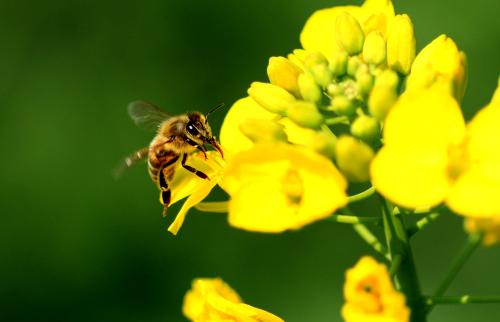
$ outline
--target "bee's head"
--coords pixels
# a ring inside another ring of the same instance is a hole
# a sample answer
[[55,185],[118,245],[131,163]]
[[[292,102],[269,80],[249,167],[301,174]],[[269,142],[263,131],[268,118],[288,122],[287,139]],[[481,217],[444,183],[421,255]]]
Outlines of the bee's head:
[[212,131],[206,117],[202,114],[198,112],[188,113],[188,121],[185,128],[186,133],[187,137],[193,141],[200,146],[204,146],[205,144],[209,144],[213,146],[221,155],[223,158],[223,153],[221,148],[216,139],[212,134]]

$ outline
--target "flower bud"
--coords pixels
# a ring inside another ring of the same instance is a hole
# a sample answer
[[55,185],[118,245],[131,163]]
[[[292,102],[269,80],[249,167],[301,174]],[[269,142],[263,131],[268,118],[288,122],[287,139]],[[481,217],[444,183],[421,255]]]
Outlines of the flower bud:
[[242,122],[239,126],[240,131],[253,142],[271,142],[278,141],[287,142],[287,136],[284,129],[283,125],[271,120],[259,119],[253,118],[249,118]]
[[369,167],[374,155],[373,150],[367,145],[351,136],[343,135],[337,140],[336,147],[337,164],[341,172],[352,182],[363,182],[369,180]]
[[343,75],[346,73],[347,69],[347,62],[348,56],[346,52],[342,51],[337,51],[331,58],[329,62],[329,66],[330,70],[333,75],[338,77]]
[[350,128],[351,134],[369,144],[375,143],[380,136],[380,123],[373,117],[365,115],[361,115],[355,119]]
[[326,89],[329,96],[332,97],[332,98],[337,96],[343,94],[344,91],[341,85],[334,83],[332,83],[328,85]]
[[392,71],[393,70],[386,69],[377,75],[375,85],[378,86],[383,86],[397,90],[399,83],[399,78],[396,72]]
[[297,101],[291,105],[288,110],[288,118],[298,125],[302,127],[315,129],[319,127],[323,122],[323,116],[319,112],[315,104],[310,102],[302,101]]
[[305,59],[309,54],[309,52],[303,49],[294,49],[292,54],[288,54],[287,58],[294,64],[303,70],[305,69],[305,67],[304,63]]
[[259,82],[253,82],[247,92],[255,101],[267,110],[274,113],[284,116],[286,115],[286,112],[291,103],[295,102],[295,97],[284,89],[278,86],[272,84]]
[[375,31],[368,34],[363,47],[363,57],[365,61],[370,64],[378,65],[384,62],[386,58],[386,44],[383,36],[379,31]]
[[467,64],[465,55],[460,51],[452,39],[442,34],[434,40],[420,51],[415,60],[412,66],[410,75],[408,76],[407,85],[407,90],[427,88],[436,83],[448,83],[453,92],[451,93],[460,101],[465,90],[467,78],[466,67]]
[[330,109],[336,113],[336,114],[344,116],[352,116],[355,114],[356,108],[352,101],[345,96],[343,95],[339,95],[335,97],[331,100],[331,102]]
[[371,90],[373,86],[373,77],[370,73],[370,72],[360,68],[356,74],[356,83],[360,93],[363,95],[367,95]]
[[352,16],[349,13],[345,12],[340,14],[337,18],[335,28],[336,26],[336,37],[338,43],[348,54],[353,55],[357,54],[362,51],[364,39],[364,34],[362,29],[358,21]]
[[408,15],[404,14],[402,15],[398,15],[394,17],[387,40],[387,58],[388,66],[397,71],[403,74],[408,74],[415,58],[416,42],[413,26],[411,21]]
[[321,98],[322,93],[313,76],[309,73],[304,73],[299,75],[298,79],[298,83],[300,91],[301,96],[306,100],[312,102],[319,102]]
[[363,63],[359,57],[358,56],[354,56],[349,58],[347,64],[347,74],[353,77],[355,76],[358,70],[363,64]]
[[311,52],[313,53],[309,53],[305,58],[304,63],[307,68],[313,68],[314,66],[321,65],[327,65],[328,63],[327,59],[324,56],[324,55],[318,52]]
[[368,106],[370,114],[377,118],[379,121],[383,122],[389,111],[396,101],[398,96],[396,90],[388,86],[380,85],[376,83],[370,94],[368,101]]
[[315,80],[322,88],[326,88],[327,85],[331,82],[332,78],[331,74],[326,64],[322,64],[312,67],[310,70]]
[[337,140],[335,136],[331,135],[331,133],[318,132],[315,137],[313,142],[311,148],[317,152],[331,159],[334,159],[336,154],[336,144]]
[[302,71],[299,67],[294,64],[284,57],[270,57],[267,69],[267,73],[271,84],[273,84],[283,88],[296,96],[299,94],[299,89],[297,80],[299,75]]

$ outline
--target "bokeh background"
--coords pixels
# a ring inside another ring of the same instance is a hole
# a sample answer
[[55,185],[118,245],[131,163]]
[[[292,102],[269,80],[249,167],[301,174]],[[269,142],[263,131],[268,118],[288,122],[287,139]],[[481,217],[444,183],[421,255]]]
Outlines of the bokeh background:
[[[145,99],[162,106],[172,114],[193,110],[206,111],[222,101],[229,105],[244,95],[251,81],[264,79],[268,56],[285,54],[298,47],[299,33],[306,19],[314,10],[335,5],[360,2],[315,0],[307,1],[274,0],[234,1],[131,1],[27,1],[0,2],[0,137],[2,156],[0,160],[0,321],[185,321],[181,313],[182,298],[194,276],[221,276],[240,293],[246,302],[271,311],[291,322],[314,321],[340,321],[344,272],[363,254],[372,253],[347,225],[319,221],[299,231],[275,235],[249,233],[228,227],[224,215],[191,212],[180,234],[175,238],[165,231],[169,221],[162,218],[156,190],[142,165],[132,168],[119,182],[112,179],[111,170],[122,157],[148,143],[152,135],[135,127],[126,114],[126,103],[136,99]],[[469,86],[463,103],[465,116],[469,119],[478,108],[488,102],[500,72],[500,25],[498,0],[420,0],[416,1],[395,1],[397,12],[411,15],[416,30],[419,49],[442,32],[450,35],[468,55],[470,70]],[[448,213],[429,229],[413,240],[420,278],[425,292],[430,293],[466,240],[459,218]],[[500,294],[500,247],[477,250],[447,294]],[[430,321],[473,321],[492,322],[500,320],[500,303],[463,306],[440,306],[432,313]],[[225,112],[219,112],[211,121],[215,129],[219,128]]]

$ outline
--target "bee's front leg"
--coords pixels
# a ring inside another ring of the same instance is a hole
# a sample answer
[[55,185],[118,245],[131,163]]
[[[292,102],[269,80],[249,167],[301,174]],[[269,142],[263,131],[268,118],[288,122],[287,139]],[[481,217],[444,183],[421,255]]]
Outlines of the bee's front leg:
[[181,163],[183,167],[184,168],[189,171],[193,173],[199,177],[203,179],[209,179],[209,177],[204,173],[186,164],[187,154],[183,154],[182,160]]

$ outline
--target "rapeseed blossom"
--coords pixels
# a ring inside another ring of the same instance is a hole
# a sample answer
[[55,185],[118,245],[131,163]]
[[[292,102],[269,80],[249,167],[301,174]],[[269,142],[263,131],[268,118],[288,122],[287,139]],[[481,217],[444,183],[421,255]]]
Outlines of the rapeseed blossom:
[[240,297],[232,288],[219,278],[198,278],[192,281],[192,287],[185,295],[182,309],[183,313],[190,321],[197,322],[213,322],[217,321],[232,322],[283,322],[282,319],[268,312],[243,303]]
[[405,304],[405,296],[394,289],[386,267],[385,265],[378,263],[371,257],[365,256],[360,259],[355,266],[346,272],[346,278],[344,286],[344,292],[345,302],[342,308],[342,316],[345,322],[408,322],[410,317],[410,311]]

